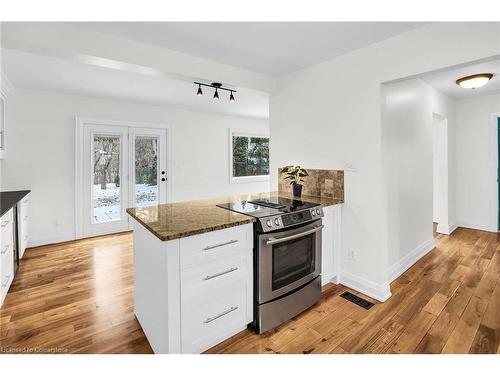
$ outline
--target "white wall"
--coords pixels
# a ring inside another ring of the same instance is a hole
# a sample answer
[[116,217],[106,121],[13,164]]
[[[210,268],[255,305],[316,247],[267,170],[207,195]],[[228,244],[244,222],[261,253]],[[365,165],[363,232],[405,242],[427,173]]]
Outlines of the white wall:
[[[434,194],[438,194],[439,208],[441,224],[447,227],[450,211],[449,198],[454,195],[450,191],[452,187],[448,182],[451,169],[448,144],[454,142],[447,137],[454,135],[452,131],[443,133],[443,145],[438,162],[442,167],[439,174],[439,191],[434,190],[434,152],[433,147],[435,132],[433,126],[453,127],[454,119],[454,105],[453,100],[419,79],[413,79],[383,86],[383,98],[382,145],[387,186],[388,218],[388,267],[389,279],[393,280],[431,249],[434,245],[432,225],[433,219]],[[434,120],[437,116],[440,120],[439,124]]]
[[229,184],[229,145],[228,128],[268,133],[268,120],[263,120],[221,115],[153,106],[37,91],[15,89],[9,93],[7,114],[8,134],[7,157],[2,166],[2,190],[32,189],[30,235],[32,244],[51,242],[54,238],[61,240],[74,238],[74,203],[75,153],[74,146],[75,116],[132,121],[165,123],[171,126],[173,150],[172,201],[180,201],[264,191],[269,190],[269,182]]
[[[492,114],[500,114],[500,95],[487,96],[460,100],[456,100],[456,110],[457,144],[456,153],[457,173],[456,177],[457,195],[456,203],[457,207],[458,224],[466,227],[486,230],[497,231],[496,214],[498,203],[498,198],[496,194],[496,181],[491,179],[492,170],[495,170],[496,160],[491,157],[491,147],[496,148],[495,133],[492,129]],[[491,165],[492,161],[495,165]]]
[[[390,295],[388,281],[388,240],[391,229],[388,225],[389,214],[382,163],[381,126],[381,83],[403,78],[500,54],[500,24],[490,23],[438,23],[428,25],[281,78],[270,101],[271,159],[271,171],[290,163],[298,163],[310,168],[343,169],[348,164],[354,165],[358,171],[345,173],[345,203],[343,212],[342,253],[343,283],[357,286],[376,298],[385,299]],[[356,250],[356,260],[348,260],[349,248]],[[277,182],[275,178],[270,187],[276,187]]]

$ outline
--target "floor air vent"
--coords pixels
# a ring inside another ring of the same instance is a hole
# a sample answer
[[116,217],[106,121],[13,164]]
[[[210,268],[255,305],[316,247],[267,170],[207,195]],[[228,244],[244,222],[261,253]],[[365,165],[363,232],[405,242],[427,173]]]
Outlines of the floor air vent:
[[349,292],[345,292],[339,296],[343,298],[358,305],[359,306],[365,309],[370,309],[374,304]]

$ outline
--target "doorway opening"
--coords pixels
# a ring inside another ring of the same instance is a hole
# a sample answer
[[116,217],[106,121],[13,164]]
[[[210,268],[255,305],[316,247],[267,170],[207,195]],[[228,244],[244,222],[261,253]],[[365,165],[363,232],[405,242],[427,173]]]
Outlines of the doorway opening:
[[433,156],[433,219],[435,231],[442,234],[450,234],[449,217],[449,199],[448,194],[449,190],[448,183],[449,185],[448,146],[448,119],[440,114],[434,113],[432,115]]
[[81,238],[130,230],[131,226],[126,209],[130,207],[149,206],[167,202],[168,196],[167,161],[167,147],[168,127],[147,127],[143,124],[106,121],[78,120],[77,124],[76,175],[75,198],[77,238]]

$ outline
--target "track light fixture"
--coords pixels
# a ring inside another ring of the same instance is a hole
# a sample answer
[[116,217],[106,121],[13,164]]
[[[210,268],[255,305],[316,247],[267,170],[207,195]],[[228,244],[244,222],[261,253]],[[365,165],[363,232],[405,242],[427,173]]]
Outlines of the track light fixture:
[[197,86],[198,84],[198,89],[196,95],[198,96],[202,96],[203,94],[201,86],[215,88],[215,93],[214,91],[213,99],[218,100],[219,98],[219,94],[218,90],[222,90],[229,91],[230,93],[229,101],[231,102],[235,102],[235,98],[233,93],[235,93],[238,91],[231,89],[222,87],[222,83],[215,82],[210,84],[206,84],[199,82],[194,82]]

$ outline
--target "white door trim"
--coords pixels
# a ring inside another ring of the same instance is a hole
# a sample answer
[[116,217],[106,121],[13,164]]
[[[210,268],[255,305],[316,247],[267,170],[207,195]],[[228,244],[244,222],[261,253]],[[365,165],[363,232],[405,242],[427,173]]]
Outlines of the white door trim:
[[490,211],[489,230],[493,232],[498,232],[498,217],[499,203],[498,188],[499,188],[497,180],[498,174],[498,122],[497,118],[500,118],[500,113],[491,113],[490,128],[490,180],[489,184],[490,188]]
[[432,157],[436,161],[435,165],[437,168],[437,181],[433,181],[437,184],[437,192],[432,192],[437,194],[436,200],[433,199],[433,204],[437,202],[437,217],[438,221],[437,232],[440,233],[450,235],[449,200],[450,191],[449,186],[449,157],[448,124],[448,118],[440,114],[433,112],[432,117],[433,135],[438,139],[433,139],[437,147],[433,150],[438,153]]
[[75,213],[74,217],[75,221],[75,239],[83,238],[83,222],[82,218],[83,206],[83,163],[84,151],[82,146],[84,138],[83,130],[85,125],[108,125],[125,127],[130,128],[142,128],[165,129],[166,133],[167,161],[166,159],[167,183],[166,202],[170,204],[172,197],[172,157],[173,153],[172,146],[172,133],[171,128],[168,124],[151,122],[142,122],[115,120],[95,118],[91,118],[75,116]]

